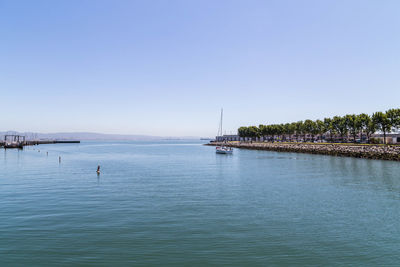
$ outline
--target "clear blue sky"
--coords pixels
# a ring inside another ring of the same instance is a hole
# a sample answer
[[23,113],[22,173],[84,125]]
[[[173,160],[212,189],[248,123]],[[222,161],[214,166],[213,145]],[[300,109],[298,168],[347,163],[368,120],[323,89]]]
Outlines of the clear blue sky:
[[11,130],[45,132],[78,131],[131,134],[214,136],[217,132],[220,108],[225,108],[225,129],[228,133],[243,125],[279,123],[353,113],[372,112],[400,106],[400,0],[353,1],[349,0],[322,1],[318,0],[234,1],[208,0],[156,1],[107,1],[93,0],[38,1],[0,0],[0,130]]

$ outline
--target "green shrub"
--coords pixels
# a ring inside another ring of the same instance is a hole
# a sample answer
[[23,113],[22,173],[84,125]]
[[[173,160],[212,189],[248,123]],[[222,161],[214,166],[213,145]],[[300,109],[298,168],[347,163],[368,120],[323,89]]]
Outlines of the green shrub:
[[383,140],[380,138],[371,138],[370,141],[371,144],[379,144],[383,143]]

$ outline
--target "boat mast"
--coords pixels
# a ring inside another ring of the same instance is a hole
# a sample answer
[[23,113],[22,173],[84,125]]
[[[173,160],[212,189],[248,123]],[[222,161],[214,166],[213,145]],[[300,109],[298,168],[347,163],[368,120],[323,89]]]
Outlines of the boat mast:
[[223,109],[221,109],[221,114],[220,121],[218,129],[217,136],[222,136],[223,129],[222,129],[223,113]]
[[221,136],[223,136],[223,108],[221,108],[221,118],[220,123],[221,125],[220,124],[221,132]]

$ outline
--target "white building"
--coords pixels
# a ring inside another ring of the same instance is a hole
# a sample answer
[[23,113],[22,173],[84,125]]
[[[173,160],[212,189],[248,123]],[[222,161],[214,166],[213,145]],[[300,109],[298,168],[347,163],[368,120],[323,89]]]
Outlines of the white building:
[[[400,144],[400,133],[387,133],[386,136],[386,144]],[[381,143],[383,143],[384,135],[382,134],[376,134],[372,135],[372,138],[379,139]]]

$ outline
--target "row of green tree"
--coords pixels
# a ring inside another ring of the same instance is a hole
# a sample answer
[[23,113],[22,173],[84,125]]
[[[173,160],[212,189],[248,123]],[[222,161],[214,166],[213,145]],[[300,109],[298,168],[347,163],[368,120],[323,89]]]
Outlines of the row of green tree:
[[277,138],[281,140],[288,140],[292,141],[301,138],[306,141],[309,136],[311,141],[320,140],[329,136],[328,141],[335,141],[340,138],[341,141],[347,140],[350,135],[355,143],[358,137],[365,136],[369,144],[372,134],[378,131],[382,132],[384,136],[384,141],[386,144],[386,134],[400,129],[400,109],[390,109],[385,112],[375,112],[370,116],[366,114],[338,116],[331,118],[326,118],[322,120],[308,120],[282,124],[261,125],[257,126],[241,127],[237,130],[240,137],[248,137],[250,138],[263,137],[270,140],[274,140]]

